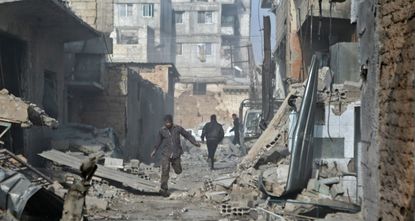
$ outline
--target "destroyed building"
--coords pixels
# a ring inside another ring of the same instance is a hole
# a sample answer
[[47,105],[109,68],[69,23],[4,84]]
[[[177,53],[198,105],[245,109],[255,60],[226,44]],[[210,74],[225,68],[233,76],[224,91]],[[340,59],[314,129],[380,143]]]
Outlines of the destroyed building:
[[[84,22],[61,2],[51,0],[43,1],[32,1],[0,1],[0,21],[1,37],[0,58],[2,82],[1,87],[6,89],[12,94],[43,107],[48,115],[55,118],[62,123],[68,120],[67,104],[68,100],[67,91],[65,84],[64,55],[64,43],[100,37],[100,33]],[[12,142],[10,148],[16,153],[24,153],[30,162],[34,162],[37,153],[48,147],[48,138],[52,130],[45,128],[35,127],[23,130],[17,126],[13,126],[10,132]]]
[[[161,126],[164,115],[168,113],[173,113],[173,94],[174,82],[178,75],[173,66],[167,65],[160,65],[125,63],[108,63],[106,70],[104,92],[97,96],[83,96],[82,101],[85,105],[78,113],[80,118],[80,122],[92,125],[99,128],[105,128],[110,127],[114,128],[119,140],[124,156],[129,159],[139,159],[148,162],[150,159],[150,155],[158,130]],[[163,84],[157,85],[151,81],[152,78]],[[153,71],[161,66],[162,70]]]
[[[264,154],[256,148],[263,145],[265,149],[276,146],[281,155],[281,148],[277,145],[286,145],[291,153],[291,161],[285,191],[290,191],[290,185],[299,190],[305,187],[307,179],[295,178],[304,175],[304,169],[297,170],[297,166],[301,166],[310,161],[303,155],[311,155],[306,149],[312,149],[313,171],[317,168],[318,173],[306,172],[308,177],[321,176],[325,166],[330,168],[330,162],[335,162],[334,166],[351,175],[342,183],[342,187],[349,186],[348,196],[362,207],[361,219],[365,220],[413,220],[413,163],[407,156],[412,156],[413,144],[413,124],[414,120],[413,103],[413,69],[409,68],[411,61],[412,46],[414,42],[410,10],[402,8],[405,3],[399,1],[374,3],[354,1],[329,2],[325,1],[263,1],[263,7],[271,8],[276,13],[277,39],[277,48],[272,59],[275,63],[276,86],[270,89],[276,91],[275,95],[279,96],[287,93],[285,84],[289,82],[303,81],[305,76],[310,82],[313,66],[311,56],[317,52],[323,56],[319,65],[318,82],[316,105],[310,118],[314,123],[314,132],[309,145],[298,154],[292,145],[296,139],[290,130],[298,130],[290,122],[300,122],[299,116],[290,114],[287,132],[289,140],[272,139],[282,131],[275,122],[280,121],[281,108],[276,114],[270,124],[275,129],[268,128],[260,139],[246,158],[245,162],[253,160],[256,154]],[[391,180],[403,180],[397,188],[408,194],[398,197],[394,192],[395,187],[391,187]],[[400,109],[390,109],[393,102],[399,102]],[[392,151],[398,143],[401,151]],[[406,130],[407,134],[393,131]],[[396,69],[397,65],[408,68]],[[297,187],[301,179],[302,187]],[[395,165],[404,165],[400,169]],[[272,129],[275,133],[267,133]],[[393,59],[397,56],[402,59]],[[300,160],[300,165],[295,161]]]
[[[258,3],[276,14],[275,21],[264,16],[264,60],[260,69],[252,60],[252,49],[245,47],[244,36],[248,36],[250,7],[248,1],[176,0],[172,1],[106,0],[7,0],[0,3],[0,148],[0,166],[0,220],[55,220],[73,215],[91,220],[322,220],[415,220],[414,132],[415,128],[415,41],[414,2],[401,0],[375,1],[342,0],[336,1],[263,0]],[[177,123],[189,129],[207,121],[210,114],[217,114],[220,121],[227,121],[232,113],[245,108],[263,117],[261,134],[240,146],[229,144],[227,139],[219,145],[215,157],[215,170],[210,170],[207,162],[208,152],[205,144],[198,148],[183,143],[182,172],[170,174],[169,185],[171,194],[167,200],[157,193],[160,170],[149,156],[164,114],[175,114]],[[271,24],[275,26],[276,42],[271,40]],[[259,92],[259,80],[262,80],[262,94],[251,95]],[[164,62],[156,57],[166,55]],[[273,42],[277,47],[271,52]]]

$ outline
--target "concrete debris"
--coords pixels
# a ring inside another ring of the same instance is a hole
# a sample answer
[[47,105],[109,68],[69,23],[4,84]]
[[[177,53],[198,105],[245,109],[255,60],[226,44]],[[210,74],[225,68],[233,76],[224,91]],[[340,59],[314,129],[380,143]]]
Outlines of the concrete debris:
[[240,216],[249,215],[251,208],[247,207],[241,207],[233,205],[227,204],[222,204],[220,208],[220,213],[226,216]]
[[212,191],[216,188],[215,187],[213,183],[212,179],[208,179],[204,181],[204,190],[207,191]]
[[342,184],[340,183],[338,184],[333,184],[335,185],[331,186],[330,191],[330,193],[333,199],[337,197],[335,196],[342,195],[346,192],[344,192],[344,188]]
[[235,177],[231,177],[225,176],[223,177],[219,177],[214,180],[213,180],[212,184],[215,185],[219,185],[224,187],[228,189],[231,188],[233,183],[234,183],[236,179]]
[[27,178],[34,184],[39,185],[47,189],[49,189],[52,185],[56,187],[55,183],[51,179],[35,168],[26,162],[27,160],[23,157],[24,158],[15,155],[9,151],[5,149],[0,149],[0,164],[2,168],[7,169],[13,171],[17,171],[21,174],[22,174]]
[[282,159],[286,157],[290,154],[288,150],[285,146],[275,146],[273,147],[267,151],[261,156],[259,158],[254,166],[254,168],[258,168],[261,164],[262,165],[269,163],[277,163]]
[[51,140],[50,144],[52,148],[57,150],[64,151],[81,152],[88,155],[89,154],[96,153],[101,151],[106,152],[106,155],[112,157],[118,157],[120,153],[118,139],[113,129],[111,128],[98,129],[90,125],[76,124],[70,123],[72,124],[67,124],[54,131]]
[[33,125],[41,126],[45,126],[53,128],[58,128],[58,121],[55,119],[48,116],[45,111],[40,108],[36,105],[32,103],[27,102],[18,97],[16,97],[8,92],[5,88],[0,91],[0,121],[2,121],[19,124],[24,128],[29,127]]
[[109,205],[108,201],[96,197],[86,196],[86,200],[85,201],[86,207],[88,211],[97,210],[107,210],[109,206]]
[[342,173],[340,169],[339,170],[338,165],[336,161],[318,161],[320,162],[316,162],[316,166],[319,171],[319,176],[323,178],[336,177],[337,177],[343,174]]
[[331,178],[327,178],[318,180],[318,182],[319,182],[326,185],[336,184],[340,182],[340,177],[329,177]]
[[249,151],[247,155],[243,158],[241,163],[237,166],[241,169],[245,169],[254,166],[260,158],[262,154],[269,151],[273,147],[276,145],[286,146],[288,143],[288,133],[287,135],[288,127],[288,117],[290,110],[288,103],[288,98],[294,95],[299,95],[299,91],[295,90],[290,93],[281,105],[271,122],[269,124],[267,128],[262,134]]
[[217,191],[213,192],[206,192],[205,195],[207,199],[217,203],[223,203],[227,201],[229,201],[228,192],[224,191]]
[[363,220],[360,213],[355,214],[347,213],[332,213],[334,214],[329,214],[323,219],[316,219],[316,221],[336,221],[340,220],[345,221],[350,221]]
[[[135,189],[139,191],[146,191],[150,192],[157,191],[157,183],[152,182],[131,174],[126,173],[106,167],[101,165],[97,165],[98,167],[97,172],[96,170],[95,176],[102,178],[107,180],[113,184],[123,187],[127,187]],[[38,155],[44,158],[55,162],[62,165],[67,166],[75,170],[79,168],[82,162],[80,159],[76,158],[64,153],[57,150],[52,150],[48,151],[45,151]]]
[[29,119],[34,125],[41,126],[45,126],[54,129],[58,128],[59,124],[57,120],[49,116],[48,115],[46,112],[35,104],[31,103],[28,108],[28,115]]
[[318,74],[318,91],[322,91],[329,90],[333,80],[333,77],[330,68],[326,66],[319,69]]
[[107,157],[105,157],[104,166],[107,167],[115,169],[122,169],[124,168],[123,161],[122,159]]
[[261,220],[272,221],[285,221],[286,219],[281,215],[275,213],[271,211],[266,210],[266,209],[259,207],[258,206],[255,210],[261,215],[258,215],[257,220],[263,221]]

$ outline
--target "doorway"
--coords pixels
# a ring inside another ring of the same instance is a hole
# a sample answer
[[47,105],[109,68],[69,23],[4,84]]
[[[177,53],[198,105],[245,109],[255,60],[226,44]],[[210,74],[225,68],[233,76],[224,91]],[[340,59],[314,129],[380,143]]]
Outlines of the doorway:
[[[21,81],[23,73],[23,62],[26,49],[26,43],[18,39],[3,33],[0,33],[0,90],[5,88],[12,94],[17,97],[22,97],[22,90]],[[8,133],[3,138],[4,146],[11,151],[18,154],[22,153],[24,148],[23,131],[20,125],[13,125]]]

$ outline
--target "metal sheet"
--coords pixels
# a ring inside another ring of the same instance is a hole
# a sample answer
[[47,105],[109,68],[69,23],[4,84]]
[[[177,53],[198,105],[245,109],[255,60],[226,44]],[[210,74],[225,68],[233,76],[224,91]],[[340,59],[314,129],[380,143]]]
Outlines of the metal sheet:
[[294,134],[293,146],[287,182],[285,189],[285,194],[300,191],[306,186],[312,171],[312,158],[313,154],[312,145],[312,141],[314,122],[314,117],[317,95],[317,82],[319,59],[316,55],[314,55],[309,70],[309,76],[303,98],[299,115]]
[[10,211],[12,215],[19,219],[21,216],[28,200],[37,192],[41,189],[41,186],[34,184],[23,175],[13,171],[0,168],[0,207],[2,210],[6,210]]

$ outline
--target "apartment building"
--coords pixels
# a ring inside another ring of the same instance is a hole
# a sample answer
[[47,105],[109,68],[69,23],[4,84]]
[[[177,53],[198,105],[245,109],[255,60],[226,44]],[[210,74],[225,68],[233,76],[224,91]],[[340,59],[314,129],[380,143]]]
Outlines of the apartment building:
[[[181,75],[180,81],[176,88],[176,120],[189,127],[202,123],[208,119],[210,114],[217,113],[220,119],[226,119],[230,113],[238,112],[239,105],[242,100],[248,97],[249,85],[248,75],[250,71],[249,58],[250,6],[251,0],[224,0],[220,1],[210,0],[173,0],[174,18],[176,29],[176,66]],[[238,85],[237,93],[229,94],[227,88]],[[233,101],[228,103],[233,105],[224,105],[223,101],[229,99]],[[240,90],[241,85],[245,86],[246,90]]]
[[173,12],[172,5],[170,0],[114,0],[114,29],[111,35],[113,39],[114,49],[112,57],[112,61],[117,62],[174,62],[175,57],[174,50],[175,36],[174,31]]

